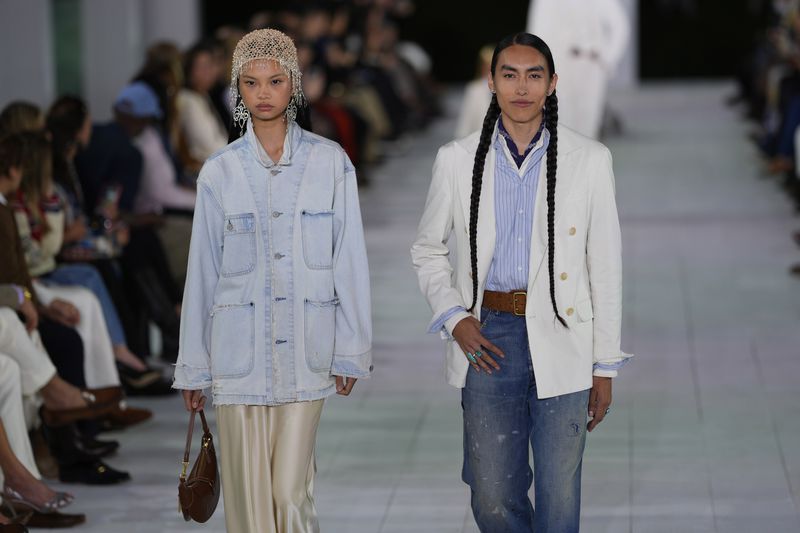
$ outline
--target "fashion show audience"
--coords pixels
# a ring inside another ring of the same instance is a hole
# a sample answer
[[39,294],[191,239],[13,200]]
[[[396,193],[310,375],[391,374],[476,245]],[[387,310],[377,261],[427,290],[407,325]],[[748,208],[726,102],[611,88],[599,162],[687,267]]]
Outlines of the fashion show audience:
[[286,32],[297,42],[308,109],[303,125],[341,144],[363,177],[391,151],[391,142],[428,124],[440,111],[428,55],[416,44],[402,41],[398,25],[414,6],[409,0],[357,0],[313,3],[254,14],[247,28],[226,26],[184,51],[168,41],[150,45],[139,69],[114,100],[112,121],[94,124],[85,101],[73,95],[61,95],[46,110],[25,101],[8,102],[0,112],[0,322],[0,480],[2,487],[0,531],[25,522],[30,527],[70,527],[85,522],[86,516],[63,512],[75,499],[69,493],[52,491],[45,480],[53,478],[65,483],[115,484],[132,477],[104,462],[112,453],[124,453],[118,442],[101,436],[106,431],[130,428],[151,418],[152,412],[129,405],[127,397],[172,394],[162,371],[175,360],[197,174],[205,159],[239,136],[243,125],[234,116],[229,89],[232,49],[247,30],[270,27]]
[[[800,209],[800,127],[800,3],[780,0],[760,3],[764,12],[755,13],[768,21],[748,56],[743,63],[738,78],[739,92],[729,100],[730,105],[743,105],[747,117],[757,125],[752,137],[765,159],[768,173],[781,178],[784,187]],[[789,268],[791,275],[800,277],[800,261]],[[791,237],[800,247],[800,231],[795,231]]]

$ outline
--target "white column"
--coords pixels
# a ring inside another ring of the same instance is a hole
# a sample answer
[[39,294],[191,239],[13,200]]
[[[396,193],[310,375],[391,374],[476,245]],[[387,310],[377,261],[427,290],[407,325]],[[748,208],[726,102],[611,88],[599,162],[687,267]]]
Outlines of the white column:
[[194,44],[200,37],[200,0],[142,0],[143,26],[144,33],[143,38],[145,45],[148,46],[158,41],[169,41],[175,43],[182,51]]
[[0,109],[11,101],[23,99],[45,108],[53,101],[55,90],[55,74],[53,54],[51,8],[49,0],[0,0],[0,70]]
[[112,107],[115,97],[134,75],[142,63],[144,54],[142,12],[140,0],[82,0],[81,12],[83,85],[84,95],[94,119],[101,121],[108,120],[112,115]]

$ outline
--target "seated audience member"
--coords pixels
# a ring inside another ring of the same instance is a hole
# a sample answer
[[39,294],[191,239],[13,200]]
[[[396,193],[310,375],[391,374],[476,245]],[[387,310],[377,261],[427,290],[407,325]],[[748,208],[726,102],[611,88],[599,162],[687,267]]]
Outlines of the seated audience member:
[[142,169],[139,188],[134,205],[134,214],[143,216],[152,215],[158,216],[159,223],[156,230],[167,256],[170,268],[179,286],[183,286],[188,258],[188,245],[191,232],[191,217],[196,197],[195,190],[178,183],[176,172],[156,127],[156,121],[162,114],[155,93],[144,83],[136,82],[123,89],[117,99],[117,107],[124,107],[139,118],[152,121],[132,140],[142,157]]
[[217,86],[222,76],[222,69],[214,46],[207,43],[199,43],[186,52],[184,61],[185,87],[180,90],[177,97],[178,120],[191,158],[195,166],[202,165],[208,157],[228,144],[228,131],[210,96],[210,91]]

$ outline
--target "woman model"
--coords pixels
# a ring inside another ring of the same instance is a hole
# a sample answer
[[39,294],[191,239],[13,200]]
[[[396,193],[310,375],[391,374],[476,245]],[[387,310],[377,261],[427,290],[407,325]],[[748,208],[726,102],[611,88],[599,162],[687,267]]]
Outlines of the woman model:
[[[430,332],[441,331],[448,341],[447,382],[462,389],[464,432],[463,480],[471,487],[473,513],[481,532],[577,532],[579,527],[581,466],[586,434],[604,419],[611,403],[611,379],[629,356],[620,351],[621,299],[621,243],[610,153],[605,147],[558,124],[557,77],[551,51],[541,39],[525,32],[504,38],[494,50],[488,83],[493,95],[481,131],[442,147],[434,165],[432,183],[412,254],[420,285],[435,315]],[[455,234],[457,251],[453,266],[449,261],[447,242],[451,233]],[[532,482],[535,486],[535,512],[527,494]],[[534,470],[528,463],[529,446],[533,448]]]
[[315,532],[319,530],[312,494],[315,438],[324,398],[335,392],[347,396],[358,378],[367,377],[372,371],[369,277],[354,168],[340,146],[301,128],[294,120],[304,104],[296,49],[290,38],[280,32],[268,29],[251,32],[240,40],[233,54],[232,93],[237,100],[235,120],[247,128],[242,137],[208,159],[199,174],[182,318],[180,347],[173,387],[182,389],[187,409],[203,409],[205,399],[200,390],[212,387],[219,431],[221,471],[228,533]]

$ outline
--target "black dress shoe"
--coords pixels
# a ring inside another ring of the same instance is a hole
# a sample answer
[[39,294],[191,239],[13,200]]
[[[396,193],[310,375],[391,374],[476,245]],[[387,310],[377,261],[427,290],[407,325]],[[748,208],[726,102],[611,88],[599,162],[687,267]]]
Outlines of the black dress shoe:
[[85,514],[67,514],[58,512],[46,513],[40,513],[36,512],[31,517],[27,524],[30,528],[46,528],[53,529],[70,528],[83,523],[87,520]]
[[68,464],[73,464],[79,462],[92,462],[108,454],[110,449],[114,446],[87,446],[84,441],[84,437],[74,424],[70,424],[65,426],[52,427],[44,423],[42,425],[43,433],[53,456],[54,456],[60,465]]
[[107,441],[99,440],[85,434],[81,434],[80,440],[85,450],[99,458],[105,458],[115,453],[119,447],[119,442],[112,440]]
[[138,396],[165,396],[173,394],[177,392],[177,390],[173,389],[170,382],[162,378],[158,380],[142,387],[135,387],[125,382],[125,388],[127,395],[131,397]]
[[70,465],[60,465],[59,480],[65,483],[81,483],[91,485],[106,485],[115,484],[131,480],[130,475],[126,472],[116,470],[99,460],[94,462],[83,462]]

